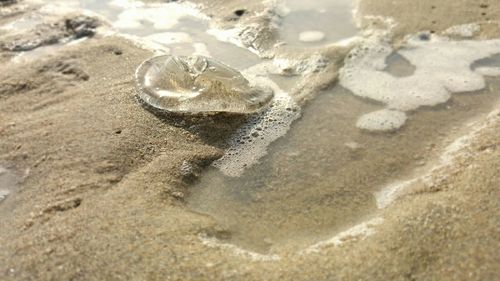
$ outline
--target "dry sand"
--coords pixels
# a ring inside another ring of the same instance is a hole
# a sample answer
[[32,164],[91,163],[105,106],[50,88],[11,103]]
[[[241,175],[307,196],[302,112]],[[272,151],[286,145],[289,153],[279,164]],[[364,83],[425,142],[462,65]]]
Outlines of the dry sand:
[[[245,119],[241,117],[215,116],[199,118],[153,114],[136,101],[133,74],[138,64],[152,54],[119,37],[96,37],[25,65],[8,63],[9,53],[2,52],[0,79],[0,164],[18,173],[21,182],[5,202],[0,203],[0,280],[496,280],[500,279],[499,189],[500,185],[500,118],[498,112],[465,150],[452,167],[444,168],[445,179],[433,186],[417,186],[406,196],[383,211],[385,221],[376,228],[376,233],[364,239],[353,237],[340,246],[328,248],[316,254],[304,255],[283,251],[281,260],[262,262],[235,255],[231,250],[207,247],[197,238],[200,233],[225,234],[213,218],[189,211],[184,202],[193,181],[206,165],[222,155],[228,137]],[[490,38],[500,34],[499,22],[485,22],[486,18],[500,19],[500,4],[493,1],[483,1],[489,7],[481,8],[478,1],[407,1],[363,1],[362,12],[393,17],[397,21],[396,40],[405,34],[425,29],[441,31],[452,25],[480,21],[485,27],[479,37]],[[223,1],[213,2],[207,9],[221,22],[233,8],[246,8],[250,13],[263,7],[235,0],[221,7]],[[465,132],[459,129],[450,133],[442,133],[443,143]],[[191,174],[182,173],[181,167],[185,160],[195,167]],[[327,78],[317,78],[324,87],[333,83],[334,74]],[[496,79],[489,90],[498,96],[500,89]],[[341,61],[341,53],[330,52],[335,61]],[[338,65],[333,65],[329,73],[333,74]],[[433,23],[430,13],[440,20]]]

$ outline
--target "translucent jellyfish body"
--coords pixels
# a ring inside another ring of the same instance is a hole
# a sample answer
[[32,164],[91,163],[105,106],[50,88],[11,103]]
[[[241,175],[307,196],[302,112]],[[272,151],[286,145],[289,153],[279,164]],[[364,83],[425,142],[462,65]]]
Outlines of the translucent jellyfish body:
[[150,105],[159,109],[173,112],[192,113],[215,112],[248,113],[256,112],[270,102],[273,96],[273,91],[269,88],[253,85],[236,70],[212,59],[201,56],[177,56],[163,55],[146,60],[139,66],[136,72],[136,80],[140,98]]

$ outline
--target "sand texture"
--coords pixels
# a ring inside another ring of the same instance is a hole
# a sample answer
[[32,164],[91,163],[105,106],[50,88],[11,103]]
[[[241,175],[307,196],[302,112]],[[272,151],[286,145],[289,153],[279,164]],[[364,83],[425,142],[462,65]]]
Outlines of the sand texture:
[[[330,59],[325,71],[296,79],[289,90],[305,109],[289,139],[281,139],[269,151],[274,164],[268,170],[299,174],[286,164],[290,159],[277,152],[279,145],[307,154],[307,149],[316,149],[318,155],[328,153],[339,159],[366,159],[341,167],[339,163],[331,167],[341,171],[333,178],[351,185],[368,186],[371,193],[397,171],[409,176],[420,160],[431,166],[453,140],[464,134],[472,136],[452,162],[430,173],[437,179],[431,184],[415,183],[393,204],[377,213],[384,218],[371,236],[347,236],[339,246],[331,245],[311,254],[296,250],[300,242],[287,244],[277,250],[278,260],[256,260],[229,247],[207,245],[199,236],[207,234],[220,238],[232,234],[214,218],[190,209],[187,202],[201,176],[213,160],[222,156],[228,139],[248,117],[224,114],[203,116],[172,115],[152,110],[137,100],[134,76],[135,68],[154,53],[120,36],[95,34],[79,44],[70,45],[35,60],[14,63],[12,50],[0,49],[0,165],[15,174],[18,180],[5,201],[0,201],[0,280],[422,280],[500,280],[500,105],[494,101],[500,96],[500,78],[491,78],[480,99],[464,93],[436,109],[425,108],[413,117],[402,132],[384,135],[362,132],[353,125],[359,113],[377,109],[381,105],[342,93],[320,96],[319,90],[332,91],[348,47],[326,47],[317,51]],[[393,17],[397,23],[392,43],[396,48],[405,35],[424,30],[440,33],[457,24],[479,22],[482,28],[476,39],[500,37],[500,1],[415,1],[363,0],[360,13]],[[268,18],[252,17],[270,8],[266,1],[201,1],[214,23],[228,28],[240,21],[258,22],[263,29],[256,40],[260,49],[276,56],[290,57],[303,55],[308,51],[273,47],[276,39]],[[361,149],[340,136],[341,146],[331,146],[320,137],[304,149],[300,144],[315,138],[311,126],[325,121],[315,114],[326,112],[327,105],[343,104],[333,114],[346,119],[324,129],[356,136],[358,143],[371,142],[373,150]],[[20,4],[0,4],[0,25],[15,16]],[[472,135],[472,129],[464,125],[472,121],[484,126]],[[246,9],[241,19],[235,19],[234,10]],[[359,205],[375,208],[375,202],[367,199]],[[312,188],[308,194],[317,198],[323,195]],[[252,233],[252,225],[246,225],[240,229]],[[342,188],[336,181],[331,187]],[[311,184],[306,180],[295,185]],[[255,215],[242,220],[253,221]]]

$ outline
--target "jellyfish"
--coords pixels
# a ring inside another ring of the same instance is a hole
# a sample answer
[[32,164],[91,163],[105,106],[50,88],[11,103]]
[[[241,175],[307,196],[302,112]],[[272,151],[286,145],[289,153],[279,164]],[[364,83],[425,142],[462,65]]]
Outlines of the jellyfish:
[[213,59],[198,55],[188,56],[179,56],[163,55],[151,58],[145,61],[137,68],[136,79],[139,97],[146,103],[152,107],[170,112],[189,113],[195,114],[200,113],[208,113],[225,112],[243,114],[255,113],[270,103],[273,97],[273,90],[267,87],[251,84],[239,71]]

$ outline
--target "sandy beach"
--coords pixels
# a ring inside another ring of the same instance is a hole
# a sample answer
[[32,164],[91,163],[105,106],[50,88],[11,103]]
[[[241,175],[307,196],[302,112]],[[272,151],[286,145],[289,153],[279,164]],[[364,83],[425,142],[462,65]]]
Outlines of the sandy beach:
[[[230,179],[210,165],[230,148],[230,139],[251,116],[230,114],[192,115],[172,114],[151,109],[138,99],[134,74],[138,65],[158,52],[116,32],[102,32],[96,28],[111,26],[106,21],[74,13],[51,17],[48,30],[28,30],[18,34],[0,28],[0,280],[500,280],[500,104],[500,76],[486,78],[483,90],[453,94],[445,103],[404,111],[408,119],[401,129],[388,132],[368,132],[355,126],[359,116],[387,108],[384,103],[352,94],[339,85],[339,72],[356,43],[316,45],[309,47],[280,44],[279,29],[272,20],[281,14],[272,1],[202,0],[193,1],[211,24],[223,30],[245,25],[254,28],[240,33],[242,47],[254,52],[233,58],[241,71],[249,60],[304,59],[306,65],[284,67],[268,76],[301,107],[301,114],[286,134],[271,143],[257,165],[247,168],[242,176]],[[382,19],[390,18],[393,24],[387,44],[397,51],[409,36],[425,31],[444,37],[449,27],[474,23],[481,28],[466,40],[500,39],[500,1],[458,1],[362,0],[356,11],[361,31],[386,24]],[[29,1],[0,1],[0,26],[6,25],[38,8]],[[18,57],[21,38],[40,43],[32,49],[40,49],[60,39],[82,40],[33,57]],[[373,195],[395,182],[412,181],[385,206]],[[308,60],[313,52],[327,62],[318,66]],[[228,65],[234,56],[226,55]]]

